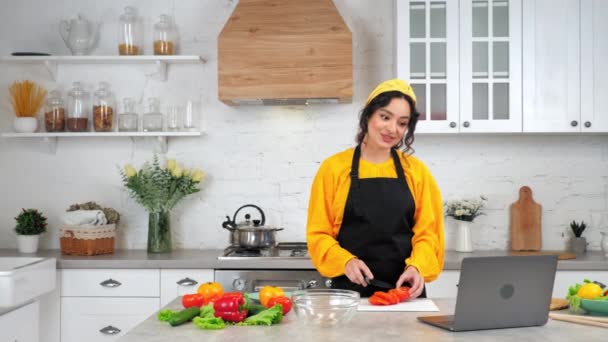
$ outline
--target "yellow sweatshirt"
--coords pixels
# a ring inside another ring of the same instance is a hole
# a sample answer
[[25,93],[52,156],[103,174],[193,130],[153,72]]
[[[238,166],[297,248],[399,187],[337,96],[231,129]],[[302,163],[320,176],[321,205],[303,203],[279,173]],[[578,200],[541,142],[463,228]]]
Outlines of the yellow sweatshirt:
[[[342,223],[344,210],[350,186],[350,172],[354,149],[350,148],[326,159],[321,165],[312,184],[308,210],[307,233],[307,243],[312,262],[320,273],[326,277],[336,277],[344,274],[346,263],[355,256],[340,246],[336,239]],[[444,254],[443,208],[440,191],[428,168],[417,158],[399,153],[407,183],[414,199],[416,207],[414,218],[412,245],[412,255],[404,261],[404,266],[409,265],[416,267],[427,282],[436,279],[443,268]],[[360,159],[359,178],[383,177],[388,178],[397,178],[393,158],[382,163],[376,164]]]

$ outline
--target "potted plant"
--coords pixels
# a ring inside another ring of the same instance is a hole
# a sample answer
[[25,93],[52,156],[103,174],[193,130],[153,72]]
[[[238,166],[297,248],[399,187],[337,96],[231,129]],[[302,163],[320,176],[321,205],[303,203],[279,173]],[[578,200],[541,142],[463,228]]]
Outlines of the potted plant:
[[574,235],[574,236],[571,240],[571,248],[574,253],[578,254],[582,254],[586,252],[586,247],[587,243],[585,238],[581,236],[587,225],[582,220],[579,224],[574,220],[570,223],[570,227]]
[[47,219],[42,213],[35,209],[22,209],[22,211],[15,219],[17,223],[15,230],[16,234],[17,232],[18,247],[19,252],[24,253],[35,253],[38,248],[39,235],[46,232]]

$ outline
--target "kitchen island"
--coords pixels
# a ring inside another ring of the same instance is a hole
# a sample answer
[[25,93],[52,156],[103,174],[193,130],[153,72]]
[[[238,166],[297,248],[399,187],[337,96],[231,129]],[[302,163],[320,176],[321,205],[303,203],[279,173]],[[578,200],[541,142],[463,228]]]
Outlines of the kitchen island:
[[[171,327],[167,323],[158,321],[155,313],[117,341],[121,342],[150,342],[173,341],[187,342],[210,341],[307,341],[402,341],[406,340],[419,341],[573,341],[605,341],[607,329],[553,320],[549,319],[546,325],[537,327],[514,328],[452,333],[417,321],[416,317],[421,316],[453,313],[455,303],[455,299],[434,299],[441,312],[357,312],[351,321],[340,326],[328,327],[306,326],[301,324],[294,312],[287,313],[282,323],[268,327],[264,326],[245,327],[229,326],[222,330],[200,330],[191,323],[176,327]],[[164,307],[175,310],[182,309],[179,297]]]

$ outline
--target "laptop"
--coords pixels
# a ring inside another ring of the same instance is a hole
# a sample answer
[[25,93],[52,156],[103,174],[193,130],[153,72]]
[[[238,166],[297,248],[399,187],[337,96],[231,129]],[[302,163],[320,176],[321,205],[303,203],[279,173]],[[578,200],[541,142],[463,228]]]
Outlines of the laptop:
[[547,322],[558,259],[558,255],[536,255],[530,256],[469,257],[463,259],[461,269],[454,315],[434,316],[426,316],[418,317],[419,321],[452,331],[463,331],[544,325]]

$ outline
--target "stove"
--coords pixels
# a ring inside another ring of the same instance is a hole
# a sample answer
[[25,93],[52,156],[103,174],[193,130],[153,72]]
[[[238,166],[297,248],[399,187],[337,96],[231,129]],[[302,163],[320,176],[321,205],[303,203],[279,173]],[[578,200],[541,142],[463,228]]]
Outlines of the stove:
[[283,242],[285,243],[280,243],[273,247],[254,249],[247,249],[237,246],[230,246],[224,249],[223,253],[217,258],[220,260],[230,260],[249,259],[253,258],[260,259],[270,259],[275,260],[279,259],[298,260],[308,260],[310,259],[307,248],[307,244],[304,242]]

